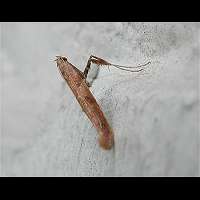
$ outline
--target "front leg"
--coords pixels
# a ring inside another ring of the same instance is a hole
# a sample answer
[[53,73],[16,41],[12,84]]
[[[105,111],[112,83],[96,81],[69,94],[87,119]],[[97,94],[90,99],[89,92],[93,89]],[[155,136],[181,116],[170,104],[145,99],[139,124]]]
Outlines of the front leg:
[[91,66],[92,59],[92,55],[91,55],[88,60],[87,63],[86,67],[85,68],[83,74],[84,72],[85,80],[87,77],[88,73]]
[[101,65],[111,65],[111,63],[109,63],[106,61],[98,57],[91,55],[89,59],[88,60],[87,64],[85,68],[84,73],[85,78],[87,78],[87,76],[91,66],[91,63],[97,64],[98,66]]

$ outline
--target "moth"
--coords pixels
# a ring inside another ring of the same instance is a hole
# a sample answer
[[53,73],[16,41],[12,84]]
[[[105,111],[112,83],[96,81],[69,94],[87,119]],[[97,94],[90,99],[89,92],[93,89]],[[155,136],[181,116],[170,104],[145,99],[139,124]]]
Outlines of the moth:
[[[89,89],[90,85],[87,80],[87,76],[90,69],[92,62],[98,66],[112,66],[117,68],[121,70],[132,72],[139,72],[145,69],[141,68],[151,62],[146,63],[146,64],[134,67],[123,66],[110,63],[103,59],[93,55],[91,55],[88,60],[84,72],[81,71],[68,61],[66,57],[62,56],[56,56],[56,60],[57,66],[62,76],[69,86],[81,107],[93,125],[96,129],[99,135],[98,140],[100,146],[104,149],[108,150],[112,148],[114,144],[114,136],[113,131],[108,122],[103,112],[100,107],[95,98]],[[134,70],[131,68],[137,68]]]

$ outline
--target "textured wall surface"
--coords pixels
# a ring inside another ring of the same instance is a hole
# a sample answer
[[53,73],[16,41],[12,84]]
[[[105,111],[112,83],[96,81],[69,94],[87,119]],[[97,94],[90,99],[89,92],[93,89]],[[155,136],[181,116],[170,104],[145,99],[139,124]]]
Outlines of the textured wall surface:
[[[0,51],[1,73],[1,163],[0,168],[2,176],[199,176],[199,73],[199,44],[200,40],[199,29],[199,24],[191,23],[123,23],[0,23],[1,45]],[[115,136],[115,147],[110,151],[105,151],[100,148],[97,142],[97,132],[80,108],[69,88],[60,75],[54,61],[56,55],[65,55],[71,63],[83,70],[88,58],[92,53],[113,63],[125,65],[137,65],[151,60],[151,64],[146,70],[139,73],[130,73],[113,69],[101,68],[97,78],[93,83],[91,90],[99,103],[113,129]]]

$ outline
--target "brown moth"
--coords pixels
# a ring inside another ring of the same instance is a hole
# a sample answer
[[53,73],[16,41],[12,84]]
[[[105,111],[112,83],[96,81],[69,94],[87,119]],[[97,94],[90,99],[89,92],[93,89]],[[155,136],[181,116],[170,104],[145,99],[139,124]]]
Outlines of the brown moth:
[[145,65],[141,65],[136,67],[128,67],[119,65],[115,65],[95,56],[91,55],[88,61],[85,69],[83,73],[68,61],[66,57],[60,56],[56,56],[57,60],[56,58],[57,65],[62,76],[69,86],[81,107],[96,129],[99,135],[99,143],[102,148],[107,149],[111,149],[114,144],[114,137],[113,132],[102,111],[96,100],[92,94],[89,89],[90,86],[86,79],[91,65],[91,63],[93,63],[99,66],[103,65],[108,66],[113,66],[119,69],[134,72],[138,72],[143,70],[143,68],[141,68],[136,70],[132,70],[129,68],[136,68],[144,66],[150,63],[150,62],[146,63]]

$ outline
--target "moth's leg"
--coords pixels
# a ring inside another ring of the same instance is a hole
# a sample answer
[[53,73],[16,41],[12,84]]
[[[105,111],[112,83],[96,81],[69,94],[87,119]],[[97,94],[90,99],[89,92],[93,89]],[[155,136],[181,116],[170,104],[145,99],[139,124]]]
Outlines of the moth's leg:
[[92,86],[92,82],[87,81],[87,76],[91,66],[92,59],[92,55],[91,55],[87,62],[87,64],[84,70],[83,74],[85,78],[85,82],[88,87],[91,87]]
[[110,65],[112,64],[103,59],[93,55],[91,55],[92,59],[92,62],[98,65]]
[[87,78],[88,73],[91,66],[91,63],[97,64],[98,66],[101,65],[108,65],[108,66],[112,64],[106,61],[101,58],[97,57],[93,55],[92,54],[88,60],[87,64],[85,68],[84,73],[85,78]]
[[87,63],[86,67],[85,68],[83,73],[84,77],[85,77],[85,81],[88,87],[91,87],[94,80],[97,78],[98,74],[99,70],[98,72],[99,69],[97,69],[97,71],[93,77],[89,79],[92,79],[89,81],[86,80],[87,79],[89,70],[90,70],[91,64],[92,63],[96,64],[98,66],[102,65],[106,65],[109,63],[107,62],[102,59],[95,56],[91,55],[88,60]]
[[92,55],[91,55],[88,60],[87,63],[86,67],[85,68],[83,73],[85,77],[86,80],[90,67],[91,67],[91,63]]

